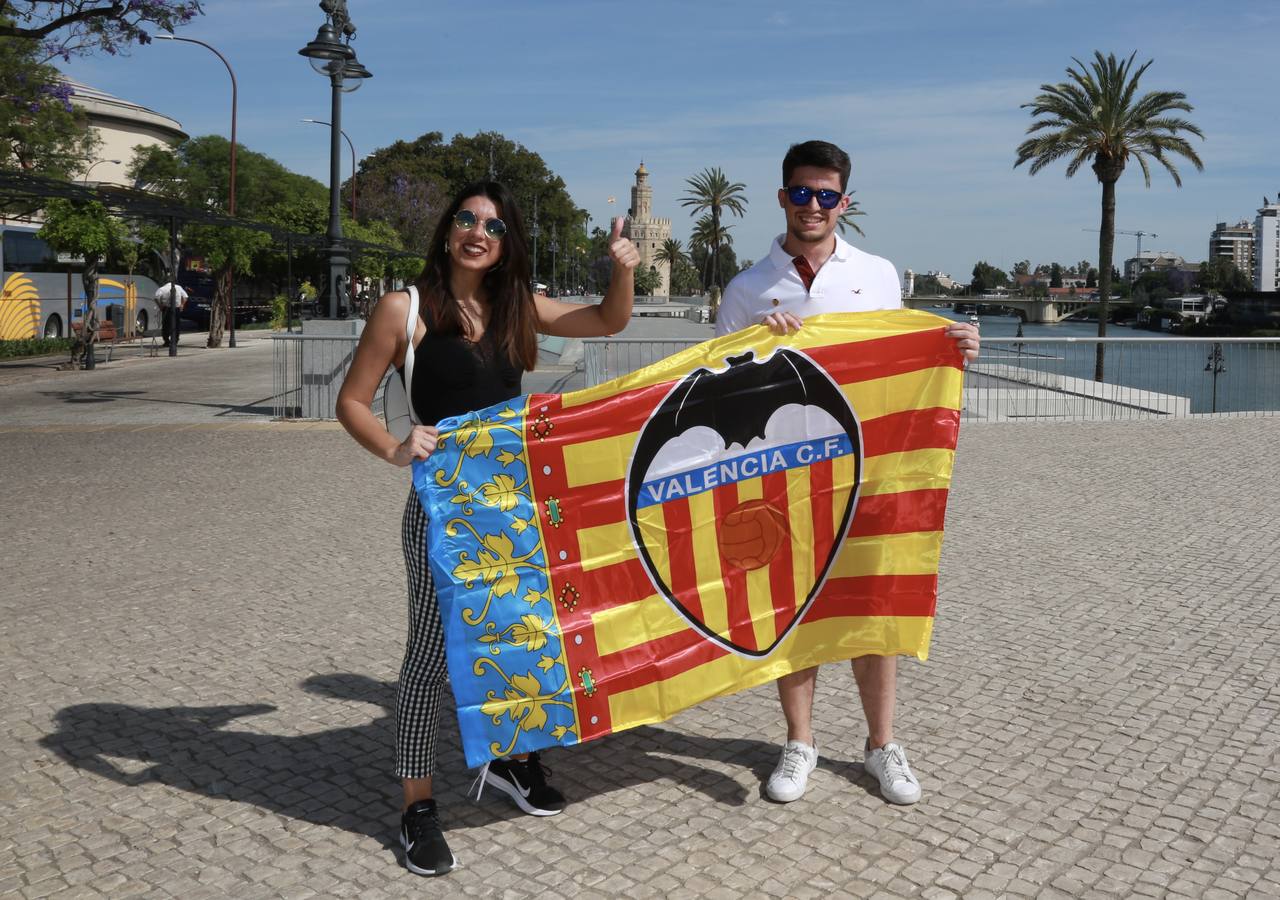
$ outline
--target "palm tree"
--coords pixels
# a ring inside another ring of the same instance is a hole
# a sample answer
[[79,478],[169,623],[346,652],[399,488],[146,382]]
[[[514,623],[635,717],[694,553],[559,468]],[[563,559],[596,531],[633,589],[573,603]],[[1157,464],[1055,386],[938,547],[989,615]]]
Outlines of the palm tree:
[[686,258],[681,241],[669,237],[656,252],[655,259],[659,262],[664,262],[668,264],[669,273],[668,286],[668,294],[673,290],[675,275],[678,264]]
[[[1058,159],[1069,158],[1066,173],[1070,178],[1088,161],[1102,187],[1102,210],[1099,244],[1099,337],[1105,337],[1112,272],[1115,231],[1115,186],[1131,156],[1136,159],[1150,188],[1149,156],[1165,167],[1179,188],[1182,178],[1168,155],[1175,154],[1190,160],[1197,170],[1203,170],[1203,163],[1181,131],[1204,139],[1200,128],[1171,111],[1192,112],[1192,107],[1182,92],[1156,91],[1137,97],[1138,82],[1153,60],[1133,70],[1134,54],[1124,61],[1096,50],[1093,62],[1087,67],[1074,57],[1075,67],[1067,67],[1068,82],[1041,85],[1041,92],[1031,103],[1023,104],[1037,120],[1026,130],[1029,137],[1018,146],[1015,167],[1029,161],[1032,176]],[[1096,354],[1095,380],[1103,380],[1105,344],[1099,343]]]
[[708,213],[699,218],[695,224],[690,240],[691,245],[700,247],[709,252],[705,263],[710,269],[710,278],[704,270],[703,283],[709,287],[717,281],[719,276],[718,265],[718,248],[723,247],[732,247],[733,239],[730,233],[732,227],[715,221],[712,214]]
[[845,210],[840,216],[838,220],[839,230],[843,236],[846,228],[850,228],[861,237],[865,237],[865,233],[853,219],[857,217],[868,215],[865,212],[859,209],[859,201],[852,198],[853,191],[849,192],[850,199],[849,203]]
[[712,167],[686,180],[690,191],[680,200],[683,206],[692,208],[691,215],[709,212],[713,227],[710,232],[714,242],[706,244],[710,251],[713,279],[719,279],[718,260],[718,250],[722,243],[718,238],[722,230],[721,215],[725,209],[739,217],[743,217],[747,201],[744,195],[745,184],[730,182],[720,168]]

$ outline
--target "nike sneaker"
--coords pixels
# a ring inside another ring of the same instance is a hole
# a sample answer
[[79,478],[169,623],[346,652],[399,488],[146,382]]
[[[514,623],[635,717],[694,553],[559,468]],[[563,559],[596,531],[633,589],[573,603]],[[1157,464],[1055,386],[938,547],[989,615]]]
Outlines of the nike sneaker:
[[561,813],[566,806],[566,800],[558,790],[547,784],[546,778],[551,774],[550,770],[541,764],[539,754],[535,752],[523,760],[509,758],[491,761],[484,775],[484,783],[506,793],[524,813],[537,816],[551,816]]
[[428,799],[415,802],[403,814],[401,824],[401,842],[403,847],[406,868],[413,873],[426,876],[444,875],[458,864],[450,850],[441,829],[434,800]]

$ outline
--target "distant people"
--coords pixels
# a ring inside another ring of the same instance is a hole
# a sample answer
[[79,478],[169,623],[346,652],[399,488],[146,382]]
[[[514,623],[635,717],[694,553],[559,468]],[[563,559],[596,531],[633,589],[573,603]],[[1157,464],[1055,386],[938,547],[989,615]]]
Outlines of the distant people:
[[[176,330],[177,314],[184,309],[188,299],[188,294],[181,286],[171,282],[167,282],[154,293],[154,299],[161,309],[162,315],[162,338],[163,346],[168,347],[172,339],[176,348],[178,337]],[[176,302],[176,311],[171,305]]]
[[[854,248],[836,233],[840,216],[848,206],[847,186],[851,167],[849,157],[840,148],[822,140],[791,145],[782,164],[783,186],[777,194],[788,228],[772,244],[765,258],[733,279],[725,291],[716,325],[717,336],[762,323],[779,335],[799,329],[806,317],[823,313],[866,311],[901,308],[901,290],[895,267],[889,261]],[[868,728],[868,738],[864,745],[864,769],[878,780],[882,797],[895,804],[914,804],[921,796],[920,786],[893,731],[897,657],[872,655],[851,660]],[[817,666],[781,677],[777,682],[788,733],[777,765],[766,783],[766,794],[775,801],[788,802],[801,798],[819,755],[811,724]],[[968,323],[955,323],[945,330],[969,361],[978,358],[979,331]]]
[[[538,333],[577,338],[615,334],[628,324],[634,298],[634,269],[640,259],[636,247],[621,235],[622,219],[616,221],[608,249],[615,272],[603,301],[595,305],[562,303],[531,291],[527,232],[513,196],[502,184],[481,181],[462,190],[445,211],[430,241],[423,276],[408,292],[388,292],[374,307],[337,400],[337,414],[344,427],[367,451],[401,468],[428,457],[436,447],[438,421],[520,396],[522,374],[535,368]],[[421,875],[443,875],[457,865],[441,830],[432,790],[441,691],[446,679],[445,642],[425,541],[427,517],[411,488],[402,518],[402,544],[408,576],[409,632],[396,703],[397,769],[404,790],[401,835],[407,869]],[[486,771],[484,782],[506,793],[524,813],[541,816],[557,815],[567,804],[562,794],[549,784],[537,753],[493,762]],[[391,435],[370,407],[386,370],[394,366],[402,380],[410,334],[415,348],[411,382],[405,386],[418,422],[403,442]],[[409,319],[420,293],[419,315]]]

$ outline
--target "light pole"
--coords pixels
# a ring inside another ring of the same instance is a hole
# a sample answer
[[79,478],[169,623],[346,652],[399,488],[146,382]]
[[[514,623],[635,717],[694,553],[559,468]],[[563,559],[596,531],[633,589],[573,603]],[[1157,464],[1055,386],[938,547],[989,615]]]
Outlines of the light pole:
[[89,166],[82,178],[82,184],[87,184],[89,175],[92,171],[95,168],[99,165],[108,163],[118,165],[122,164],[122,161],[117,159],[112,159],[110,160],[105,159],[96,161]]
[[551,242],[549,248],[552,255],[551,291],[553,292],[553,296],[559,296],[556,292],[557,270],[556,263],[557,245],[555,227],[553,222]]
[[535,193],[534,200],[534,205],[533,224],[531,230],[531,235],[533,239],[533,269],[532,274],[533,280],[536,284],[538,280],[538,239],[540,232],[540,227],[538,221],[538,198]]
[[[350,150],[352,162],[352,179],[351,216],[354,222],[357,214],[357,188],[356,155],[353,143],[344,129],[339,129],[342,136],[346,141]],[[331,127],[331,123],[326,121],[312,118],[302,118],[301,122],[316,124]]]
[[350,43],[357,31],[348,14],[346,0],[320,0],[319,5],[326,17],[314,40],[297,52],[307,58],[316,72],[329,77],[331,86],[330,199],[329,223],[326,233],[328,244],[324,251],[328,259],[327,274],[321,306],[328,308],[330,319],[338,319],[340,310],[347,310],[347,282],[349,277],[350,259],[340,222],[340,175],[341,95],[358,89],[364,79],[371,77],[371,73],[359,63]]
[[[237,143],[237,110],[238,90],[236,78],[233,70],[225,56],[211,45],[201,40],[169,34],[156,34],[157,39],[178,41],[200,45],[216,55],[225,66],[231,79],[232,92],[231,111],[230,158],[228,213],[233,219],[236,215],[236,192],[237,170],[236,165]],[[234,271],[229,272],[228,315],[229,348],[236,348],[235,320]],[[177,278],[176,271],[173,277]]]

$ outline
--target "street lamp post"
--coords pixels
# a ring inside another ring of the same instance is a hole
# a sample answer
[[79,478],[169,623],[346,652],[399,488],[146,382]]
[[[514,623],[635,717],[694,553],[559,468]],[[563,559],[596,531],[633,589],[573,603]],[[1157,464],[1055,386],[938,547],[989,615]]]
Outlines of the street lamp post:
[[531,230],[531,235],[533,239],[533,269],[532,273],[533,281],[537,284],[538,278],[538,239],[540,232],[540,227],[538,221],[538,199],[535,193],[534,200],[534,204],[533,224]]
[[328,76],[331,84],[330,201],[329,222],[326,234],[328,244],[324,252],[328,259],[327,274],[321,306],[329,310],[329,318],[338,319],[340,310],[347,309],[347,283],[350,267],[350,259],[340,222],[341,95],[355,90],[372,74],[358,61],[349,43],[357,31],[348,14],[346,0],[322,0],[319,4],[327,19],[318,30],[316,38],[298,52],[308,58],[315,72]]
[[[228,213],[233,219],[236,215],[237,147],[237,110],[238,92],[237,81],[233,70],[225,56],[210,44],[197,39],[166,34],[157,34],[157,39],[178,41],[200,45],[216,55],[225,66],[231,79],[232,92],[230,145]],[[230,274],[228,297],[228,320],[229,348],[236,348],[235,317],[234,270]],[[177,278],[176,271],[173,277]]]
[[556,293],[557,275],[556,255],[558,250],[555,230],[555,225],[553,222],[552,227],[552,233],[551,242],[549,246],[552,256],[551,290]]
[[[356,155],[353,143],[345,130],[339,129],[341,135],[346,141],[350,150],[352,162],[352,177],[351,216],[354,222],[357,214],[357,188]],[[302,118],[302,122],[332,127],[330,122],[311,118]]]
[[89,175],[92,171],[95,168],[99,165],[108,163],[118,165],[122,164],[122,161],[117,159],[104,159],[102,160],[97,160],[90,165],[82,177],[82,184],[87,184]]

